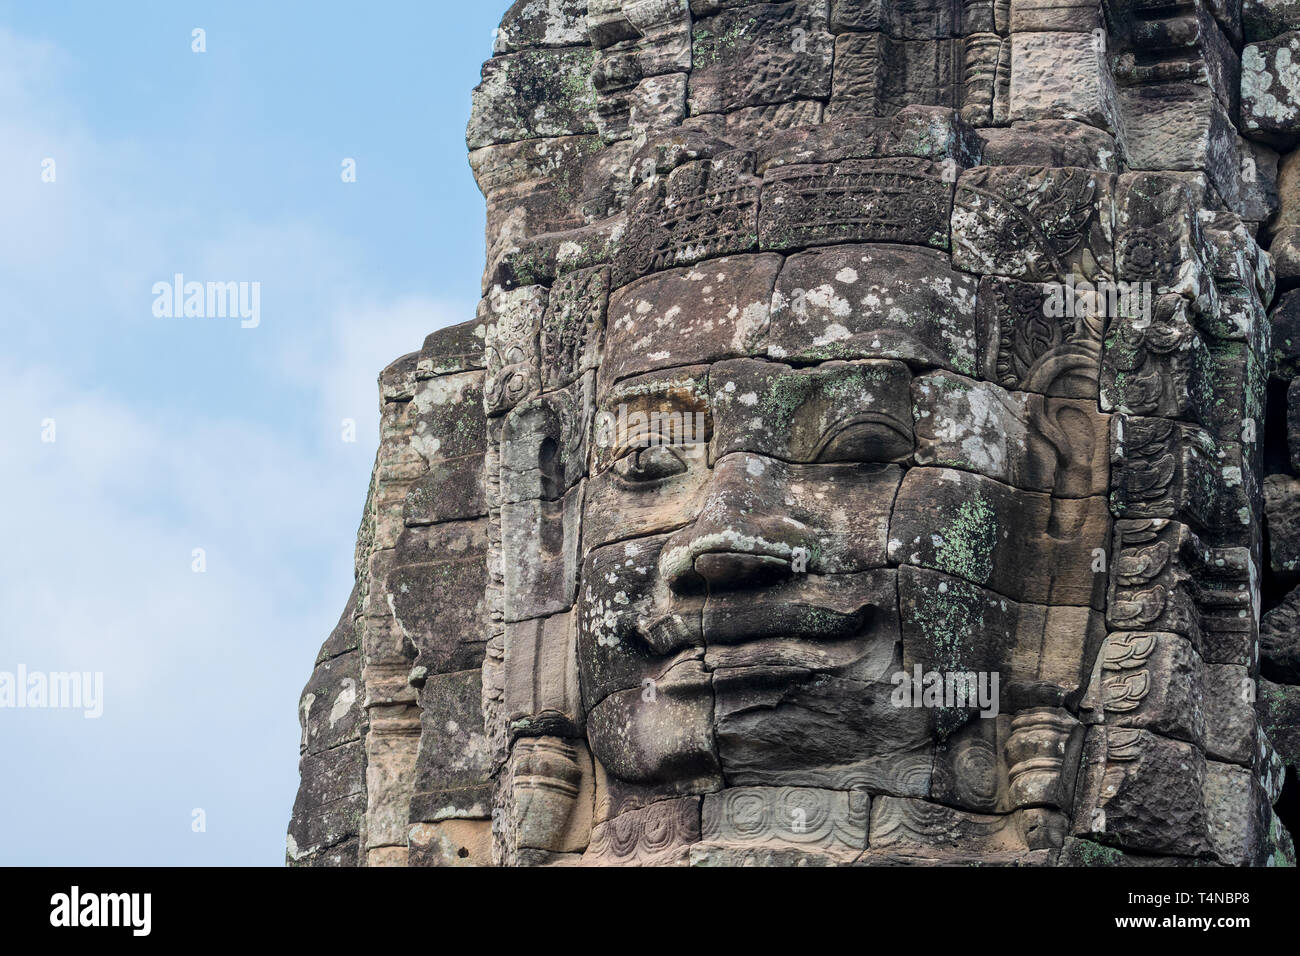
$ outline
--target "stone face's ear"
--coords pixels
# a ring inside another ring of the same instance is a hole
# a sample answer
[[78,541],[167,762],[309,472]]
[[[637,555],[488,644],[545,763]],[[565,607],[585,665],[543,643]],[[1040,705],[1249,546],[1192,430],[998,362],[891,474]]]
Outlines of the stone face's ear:
[[922,465],[945,463],[989,477],[1016,488],[1072,499],[1107,495],[1109,487],[1108,419],[1097,412],[1095,403],[1077,399],[1049,398],[1030,392],[1010,391],[990,382],[978,382],[942,371],[914,379],[912,389],[917,438],[916,463]]
[[1029,444],[1033,470],[1047,490],[1058,498],[1076,499],[1106,494],[1108,473],[1108,438],[1105,419],[1096,413],[1095,406],[1085,402],[1028,395],[1026,401],[1028,410]]
[[502,433],[501,481],[500,492],[502,504],[532,500],[556,501],[571,489],[585,474],[592,417],[594,375],[588,374],[580,381],[560,390],[552,392],[516,408],[506,416]]
[[980,282],[977,298],[977,321],[981,346],[981,376],[1009,390],[1063,398],[1097,399],[1104,320],[1082,313],[1073,294],[1073,286],[1063,282],[1033,283],[986,275]]
[[490,432],[489,463],[493,586],[488,589],[489,612],[494,623],[483,700],[489,736],[482,743],[494,772],[493,860],[510,866],[554,862],[583,849],[590,837],[593,772],[583,736],[586,718],[579,693],[574,606],[578,596],[582,517],[594,414],[595,356],[602,326],[592,318],[603,314],[604,304],[592,300],[606,289],[602,274],[588,274],[574,288],[570,303],[545,313],[543,338],[551,356],[567,360],[546,367],[547,379],[567,383],[542,392],[510,407]]
[[539,345],[543,384],[546,389],[557,389],[569,385],[584,373],[599,368],[602,360],[610,285],[609,267],[601,266],[576,271],[559,278],[551,290],[542,324]]
[[550,291],[541,286],[528,286],[508,291],[498,290],[484,300],[480,311],[485,330],[486,376],[483,387],[485,410],[490,417],[499,415],[541,393],[541,379],[539,352],[539,336]]
[[505,861],[519,865],[544,865],[555,860],[574,860],[590,843],[595,797],[595,775],[591,757],[584,743],[571,737],[534,736],[520,739],[512,750],[504,782],[499,792],[503,805],[497,816],[502,821],[500,842],[505,846]]

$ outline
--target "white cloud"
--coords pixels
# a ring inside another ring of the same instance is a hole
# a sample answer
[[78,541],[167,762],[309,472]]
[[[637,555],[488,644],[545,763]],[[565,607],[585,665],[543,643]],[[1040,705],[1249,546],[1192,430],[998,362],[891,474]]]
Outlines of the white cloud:
[[[418,348],[429,331],[473,317],[473,309],[420,296],[392,296],[373,285],[373,268],[355,242],[307,222],[230,217],[219,223],[194,223],[183,196],[149,188],[150,157],[139,144],[98,139],[56,90],[67,59],[53,46],[25,40],[0,28],[0,206],[18,226],[0,230],[0,277],[10,280],[6,352],[0,359],[0,494],[6,510],[0,560],[0,671],[22,662],[35,669],[104,671],[106,713],[102,721],[66,722],[58,715],[0,713],[0,743],[21,762],[26,786],[0,791],[0,816],[29,821],[25,832],[9,839],[28,863],[277,862],[296,783],[296,697],[348,594],[355,534],[377,436],[377,374],[391,359]],[[149,287],[175,270],[199,279],[261,281],[263,325],[254,331],[153,320]],[[194,845],[187,827],[192,806],[204,806],[225,835]],[[58,184],[39,183],[39,159],[48,154],[58,159]],[[357,419],[358,443],[340,441],[339,419]],[[191,573],[191,551],[207,551],[207,573]],[[41,421],[55,419],[57,442],[41,443]]]
[[374,446],[378,439],[378,373],[389,364],[406,353],[419,350],[429,332],[473,318],[473,311],[421,297],[408,297],[386,304],[358,305],[346,308],[333,316],[324,356],[311,375],[321,391],[322,408],[332,424],[345,417],[355,419],[358,426],[358,441]]

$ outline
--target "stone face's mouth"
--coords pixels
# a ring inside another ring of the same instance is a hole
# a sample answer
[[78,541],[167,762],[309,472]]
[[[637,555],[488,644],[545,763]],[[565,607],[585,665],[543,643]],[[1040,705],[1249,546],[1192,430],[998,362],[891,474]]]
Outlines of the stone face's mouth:
[[752,668],[795,668],[805,671],[824,673],[850,672],[862,679],[883,677],[895,660],[894,642],[883,640],[868,627],[861,633],[848,638],[817,641],[793,637],[764,637],[737,644],[721,644],[707,648],[704,659],[706,669],[713,671]]
[[711,596],[706,602],[703,614],[703,636],[707,645],[746,643],[767,638],[789,638],[820,642],[848,638],[860,632],[873,608],[870,596],[863,596],[861,606],[854,608],[836,607],[815,599],[799,600],[784,600],[776,595],[732,592],[725,595]]
[[818,641],[844,639],[860,633],[871,618],[892,617],[897,631],[896,572],[890,569],[877,569],[849,574],[797,574],[768,587],[710,593],[705,597],[702,632],[707,645],[734,643],[769,637],[803,638]]
[[851,672],[857,679],[874,679],[885,675],[901,634],[896,596],[896,573],[890,568],[852,574],[792,576],[766,587],[710,593],[687,614],[672,611],[639,621],[636,629],[653,655],[663,657],[693,647],[703,649],[706,669],[763,666],[792,667],[819,672]]
[[[893,573],[881,572],[796,581],[771,593],[730,594],[708,599],[704,613],[705,665],[710,671],[748,669],[796,668],[803,672],[830,673],[859,680],[876,680],[886,677],[896,657],[901,627],[894,599]],[[843,577],[860,579],[847,588],[843,582],[828,587],[826,583]],[[786,596],[789,590],[805,592]]]

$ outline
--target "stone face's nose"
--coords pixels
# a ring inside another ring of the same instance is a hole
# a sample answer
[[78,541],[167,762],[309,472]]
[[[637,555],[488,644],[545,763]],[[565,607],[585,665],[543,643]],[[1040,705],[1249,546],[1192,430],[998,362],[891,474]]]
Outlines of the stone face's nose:
[[724,456],[715,464],[706,499],[695,522],[670,537],[660,555],[660,574],[675,592],[761,588],[796,571],[805,571],[814,538],[807,525],[779,512],[786,495],[786,464],[747,452]]

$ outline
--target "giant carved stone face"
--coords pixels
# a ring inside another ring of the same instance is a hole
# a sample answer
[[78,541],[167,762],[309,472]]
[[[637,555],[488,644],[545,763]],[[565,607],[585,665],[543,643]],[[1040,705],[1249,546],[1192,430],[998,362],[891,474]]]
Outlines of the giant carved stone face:
[[[898,246],[856,243],[791,257],[733,256],[642,280],[615,294],[604,361],[627,376],[600,384],[597,424],[611,430],[610,448],[598,443],[584,509],[578,659],[593,739],[627,779],[656,780],[693,761],[698,769],[754,783],[819,783],[841,789],[930,772],[929,719],[922,713],[898,713],[873,697],[899,668],[902,634],[953,654],[950,664],[997,664],[1043,705],[1058,705],[1079,686],[1092,606],[1102,600],[1090,553],[1107,542],[1104,423],[1087,402],[1009,392],[975,377],[975,281],[946,269],[946,257]],[[673,745],[649,714],[625,734],[621,717],[605,742],[601,703],[609,694],[639,694],[650,680],[696,729]],[[997,586],[983,597],[998,607],[997,643],[1024,645],[1013,658],[965,629],[983,608],[964,581]],[[844,719],[839,732],[820,739],[808,715],[819,707]],[[983,657],[960,661],[962,647]]]
[[[1033,362],[1048,394],[1011,391],[980,376],[976,278],[952,270],[947,255],[901,244],[852,243],[790,255],[740,254],[653,274],[614,292],[609,305],[582,519],[575,647],[589,744],[606,775],[610,801],[636,805],[701,793],[744,820],[716,820],[718,834],[702,834],[694,853],[730,856],[752,838],[846,862],[864,848],[855,843],[871,795],[897,798],[898,826],[911,826],[909,798],[928,797],[937,781],[972,811],[1008,810],[996,778],[999,699],[985,727],[967,727],[964,709],[898,706],[896,676],[913,670],[997,674],[1007,708],[1033,715],[1026,731],[1050,738],[1027,746],[1038,777],[1057,775],[1077,725],[1064,707],[1078,702],[1103,635],[1104,576],[1093,571],[1093,552],[1108,544],[1106,423],[1095,407],[1099,344],[1094,325],[1081,319]],[[806,835],[798,825],[813,811],[836,827]],[[1077,385],[1090,363],[1093,396]]]
[[[1184,95],[1148,96],[1130,69],[1135,33],[1100,23],[1095,5],[840,1],[554,0],[512,7],[476,98],[470,158],[488,201],[488,265],[478,321],[432,337],[414,365],[411,408],[436,408],[455,383],[481,395],[486,456],[464,453],[449,417],[409,426],[430,471],[407,494],[403,537],[480,528],[488,571],[481,614],[465,625],[467,602],[453,584],[416,625],[401,619],[402,586],[388,605],[418,652],[419,755],[394,758],[370,743],[368,772],[391,795],[412,775],[410,857],[435,858],[490,818],[493,861],[506,864],[1081,863],[1135,856],[1250,862],[1271,851],[1268,803],[1278,795],[1242,687],[1258,673],[1260,455],[1272,266],[1246,223],[1254,180],[1208,160]],[[411,518],[414,494],[468,503]],[[464,341],[483,342],[482,362],[463,360]]]

